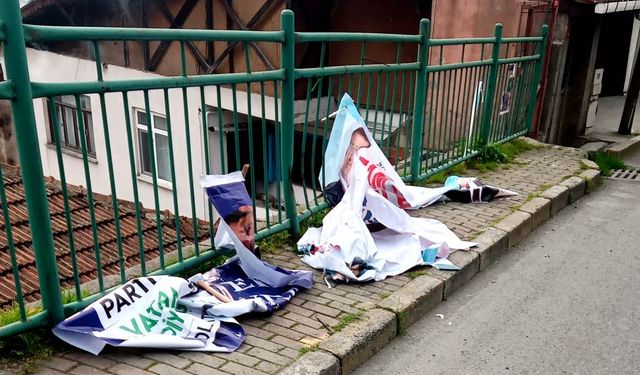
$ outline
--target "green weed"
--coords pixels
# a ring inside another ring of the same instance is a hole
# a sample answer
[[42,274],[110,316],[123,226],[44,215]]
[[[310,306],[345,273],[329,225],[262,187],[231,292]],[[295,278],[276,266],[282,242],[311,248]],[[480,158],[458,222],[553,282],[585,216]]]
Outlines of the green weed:
[[308,346],[304,346],[299,348],[298,351],[299,356],[301,356],[307,353],[317,351],[320,343],[318,343]]
[[601,172],[604,176],[609,176],[612,170],[621,169],[626,169],[626,166],[621,158],[616,155],[600,151],[589,154],[589,159],[594,161],[599,167]]
[[413,280],[414,279],[420,276],[427,275],[427,271],[425,270],[418,270],[416,271],[412,271],[408,273],[407,274],[408,277]]
[[333,332],[339,332],[342,330],[349,324],[360,319],[361,319],[362,315],[363,315],[363,311],[358,311],[358,312],[346,314],[340,319],[339,323],[333,326],[332,328]]

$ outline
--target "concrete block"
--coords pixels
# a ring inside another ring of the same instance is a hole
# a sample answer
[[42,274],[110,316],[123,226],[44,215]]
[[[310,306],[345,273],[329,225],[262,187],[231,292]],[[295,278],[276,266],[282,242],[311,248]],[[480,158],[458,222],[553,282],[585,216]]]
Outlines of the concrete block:
[[567,205],[569,200],[569,188],[565,186],[556,185],[541,193],[540,197],[548,199],[551,201],[551,216],[553,216]]
[[516,211],[506,217],[495,225],[496,228],[505,231],[508,237],[508,246],[509,248],[514,246],[521,242],[532,230],[533,226],[533,218],[531,214],[521,211]]
[[598,186],[602,184],[602,176],[599,170],[590,169],[582,172],[579,176],[585,180],[585,193],[590,193],[595,190]]
[[473,240],[478,243],[477,247],[473,248],[473,251],[479,254],[480,260],[479,271],[483,270],[491,263],[503,255],[506,251],[508,247],[508,236],[506,232],[495,228],[489,228]]
[[428,275],[444,281],[443,299],[445,299],[454,292],[464,285],[468,281],[476,275],[479,271],[480,258],[479,254],[473,251],[458,250],[449,255],[448,259],[462,268],[458,271],[448,271],[432,269],[427,272]]
[[527,212],[533,216],[533,223],[532,230],[538,227],[543,223],[549,219],[551,215],[551,201],[548,199],[537,197],[531,200],[520,207],[520,211]]
[[561,186],[565,186],[569,188],[569,198],[568,202],[570,203],[574,202],[584,195],[586,189],[586,185],[584,179],[574,176],[565,180],[560,183]]
[[370,358],[387,344],[395,338],[397,330],[396,318],[395,314],[385,310],[379,309],[374,309],[365,312],[361,319],[350,324],[341,331],[334,334],[320,344],[320,349],[332,354],[339,359],[343,375],[350,374],[360,365]]
[[609,153],[614,154],[620,157],[623,157],[632,153],[640,148],[640,136],[636,136],[624,142],[615,143],[606,149],[606,152]]
[[609,145],[605,142],[589,142],[580,147],[580,149],[588,153],[589,152],[595,152],[603,150]]
[[310,352],[303,355],[290,365],[281,371],[279,375],[340,375],[340,363],[336,357],[328,353],[321,351],[316,351],[314,352]]
[[581,163],[584,167],[591,169],[594,169],[599,170],[599,166],[593,161],[588,159],[583,159],[582,158]]
[[416,278],[397,290],[391,295],[382,300],[378,305],[380,307],[395,313],[398,321],[398,331],[401,332],[423,316],[442,301],[444,288],[444,281],[427,275],[423,275]]

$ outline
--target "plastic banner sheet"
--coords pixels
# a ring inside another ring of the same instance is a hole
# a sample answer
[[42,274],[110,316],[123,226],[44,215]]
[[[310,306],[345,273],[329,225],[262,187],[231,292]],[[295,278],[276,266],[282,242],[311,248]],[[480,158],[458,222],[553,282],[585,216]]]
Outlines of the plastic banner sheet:
[[233,319],[203,319],[201,312],[190,313],[185,305],[180,302],[182,297],[197,290],[193,285],[181,278],[167,276],[135,278],[59,324],[53,329],[53,333],[65,342],[97,355],[107,344],[118,347],[134,347],[221,352],[231,352],[238,348],[245,339],[245,333],[241,326]]
[[[445,198],[445,193],[461,186],[451,185],[433,189],[405,185],[374,140],[350,97],[346,93],[342,100],[334,123],[325,154],[325,161],[319,177],[325,189],[326,198],[334,201],[335,207],[325,216],[322,228],[310,228],[298,242],[298,247],[304,254],[303,261],[313,267],[323,269],[334,277],[360,281],[381,280],[389,276],[400,274],[417,265],[431,264],[435,267],[455,269],[454,265],[446,259],[451,249],[467,249],[477,244],[461,240],[443,224],[436,220],[410,217],[404,209],[419,208]],[[435,259],[428,256],[435,250]],[[429,249],[429,253],[423,259],[423,253]],[[372,229],[376,226],[383,230]]]

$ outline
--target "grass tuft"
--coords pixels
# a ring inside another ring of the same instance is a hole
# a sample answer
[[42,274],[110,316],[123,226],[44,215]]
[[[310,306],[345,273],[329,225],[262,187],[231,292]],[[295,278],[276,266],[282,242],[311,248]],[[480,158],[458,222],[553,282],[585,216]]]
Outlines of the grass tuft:
[[298,355],[301,356],[305,354],[310,352],[314,352],[318,350],[320,342],[315,344],[312,344],[314,345],[300,347],[298,350]]
[[358,312],[346,314],[340,319],[339,323],[333,326],[332,329],[335,332],[339,332],[342,330],[349,324],[360,319],[363,315],[363,311],[358,311]]
[[611,175],[611,170],[622,169],[626,169],[624,162],[619,156],[601,151],[597,151],[589,154],[589,159],[595,162],[599,166],[601,173],[605,176]]

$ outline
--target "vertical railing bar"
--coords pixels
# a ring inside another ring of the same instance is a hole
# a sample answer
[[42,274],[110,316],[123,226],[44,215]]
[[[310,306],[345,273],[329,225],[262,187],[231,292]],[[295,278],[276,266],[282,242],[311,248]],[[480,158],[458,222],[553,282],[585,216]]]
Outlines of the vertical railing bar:
[[291,179],[293,165],[294,139],[294,103],[295,89],[294,85],[295,55],[295,26],[294,13],[290,10],[283,10],[281,18],[281,29],[284,35],[284,42],[282,45],[281,62],[281,66],[284,71],[284,78],[282,82],[282,101],[281,105],[282,113],[282,150],[283,174],[283,184],[285,189],[285,205],[287,217],[289,219],[290,233],[293,237],[297,237],[300,233],[300,229],[297,214],[297,207]]
[[88,159],[86,133],[81,103],[79,95],[75,95],[76,113],[80,136],[80,140],[82,156],[87,187],[87,196],[90,214],[91,224],[93,239],[94,251],[96,259],[96,265],[99,289],[100,291],[104,291],[103,273],[101,261],[100,247],[96,220],[95,215],[95,208]]
[[[310,207],[309,199],[307,190],[306,186],[305,175],[306,146],[307,140],[307,136],[309,113],[310,102],[311,96],[311,85],[312,81],[310,77],[307,80],[306,101],[306,105],[304,121],[302,133],[301,156],[301,173],[302,179],[303,195],[305,200],[306,208],[309,209]],[[311,175],[312,179],[315,179],[315,176]],[[311,168],[313,173],[313,165]]]
[[153,128],[152,116],[151,116],[148,90],[143,90],[147,128],[148,132],[147,137],[149,153],[151,172],[153,191],[157,232],[160,268],[164,270],[165,266],[163,238],[162,222],[160,212],[157,170],[157,162],[155,152],[155,132]]
[[[209,156],[209,133],[207,121],[207,115],[205,97],[205,93],[204,86],[199,86],[200,95],[201,117],[203,136],[204,161],[205,167],[205,172],[208,176],[211,172]],[[213,212],[212,205],[207,203],[208,221],[209,236],[211,241],[211,246],[213,249],[213,240],[214,236],[213,223]],[[172,151],[170,148],[170,154]]]
[[[9,209],[8,206],[8,201],[6,197],[4,177],[2,171],[2,167],[0,167],[0,182],[2,183],[0,187],[0,201],[2,205],[3,218],[5,223],[4,227],[7,238],[7,245],[10,256],[12,271],[16,293],[16,300],[18,304],[20,319],[23,323],[27,318],[22,290],[19,268],[16,255],[16,251],[12,233],[12,227]],[[76,296],[80,296],[79,282],[76,282]],[[77,277],[77,267],[74,267],[74,277]],[[72,251],[72,260],[75,254],[75,250]]]
[[29,74],[21,12],[18,1],[0,1],[0,21],[4,34],[4,56],[12,57],[5,60],[7,78],[12,81],[12,88],[15,95],[11,103],[14,123],[21,124],[15,130],[17,147],[20,157],[21,171],[30,225],[32,229],[32,242],[36,266],[38,270],[38,283],[40,287],[43,308],[46,312],[48,323],[53,325],[65,318],[62,304],[58,270],[55,252],[41,156],[39,147],[33,147],[39,144]]
[[[220,85],[216,85],[217,114],[218,120],[219,142],[220,147],[221,167],[221,173],[226,175],[227,167],[225,157],[224,139],[226,136],[226,132],[224,127],[222,113],[221,94],[221,90]],[[263,112],[263,120],[264,118],[264,110]]]
[[[255,164],[254,153],[253,124],[253,120],[251,102],[251,82],[247,82],[247,125],[249,149],[249,161],[250,169],[249,167],[250,184],[252,201],[255,202],[256,198]],[[247,42],[244,43],[246,65],[247,67],[247,73],[251,73],[251,63],[249,55],[249,47]],[[254,223],[257,223],[257,216],[256,205],[253,203],[253,215]],[[254,225],[254,231],[258,230]]]
[[181,40],[180,43],[180,52],[181,70],[182,76],[186,77],[187,75],[186,51],[185,46],[185,42]]
[[[367,76],[368,77],[367,82],[367,97],[365,109],[365,122],[368,127],[369,113],[370,99],[371,95],[371,91],[372,79],[373,73],[368,73]],[[340,90],[339,93],[341,94]]]
[[[390,75],[388,71],[385,71],[385,88],[383,102],[383,112],[381,128],[381,137],[379,142],[381,149],[384,149],[384,142],[387,113],[386,114],[387,106],[387,101],[389,90],[390,79]],[[387,155],[389,150],[385,150]]]
[[380,77],[381,73],[379,72],[375,74],[377,75],[376,83],[376,94],[375,101],[373,107],[375,112],[374,113],[374,121],[372,133],[372,138],[376,139],[377,128],[378,114],[378,106],[380,90]]
[[234,138],[234,143],[235,165],[235,170],[237,171],[241,169],[240,151],[239,138],[239,128],[237,98],[237,87],[235,83],[231,84],[233,104],[233,112]]
[[269,228],[270,226],[270,216],[269,187],[269,150],[269,145],[266,126],[266,119],[265,92],[265,88],[264,83],[263,81],[260,82],[261,102],[261,131],[263,142],[266,142],[266,146],[264,143],[262,148],[263,166],[263,176],[265,195],[265,205],[266,227]]
[[[105,96],[104,92],[99,94],[102,121],[105,144],[110,187],[116,239],[118,258],[120,273],[120,280],[123,285],[126,281],[125,264],[125,259],[123,251],[120,221],[119,205],[114,176],[113,163],[111,149],[108,119],[106,108]],[[93,40],[93,43],[98,81],[103,81],[102,64],[101,54],[98,41]]]
[[[362,102],[361,97],[362,81],[364,74],[360,73],[359,77],[357,95],[357,100],[356,98],[357,103],[361,103]],[[366,58],[366,42],[362,42],[361,44],[361,48],[360,65],[363,66]],[[340,93],[337,94],[340,95]]]
[[473,68],[464,68],[464,77],[462,107],[462,115],[460,120],[461,124],[461,134],[459,134],[459,138],[462,143],[458,148],[456,157],[464,156],[464,152],[467,150],[468,144],[468,134],[469,130],[468,121],[468,117],[472,109],[469,107],[470,85],[470,76],[473,71]]
[[[321,148],[322,161],[322,165],[325,166],[325,156],[326,146],[328,143],[327,136],[330,118],[329,120],[330,111],[331,99],[330,101],[332,91],[333,79],[329,76],[328,90],[329,96],[329,100],[327,101],[327,105],[325,119],[323,126],[323,132]],[[324,191],[326,187],[324,183],[325,179],[325,168],[322,168],[322,183],[323,181],[322,190]]]
[[401,82],[400,97],[398,109],[398,126],[396,132],[395,156],[394,169],[398,170],[397,169],[398,164],[400,160],[399,156],[400,154],[400,141],[402,130],[403,118],[407,118],[403,116],[404,108],[403,104],[404,102],[404,95],[405,87],[406,71],[402,71],[401,78]]
[[450,93],[452,81],[451,79],[452,71],[446,69],[443,73],[444,79],[443,88],[442,92],[443,92],[441,119],[439,128],[437,145],[439,152],[436,163],[436,166],[441,166],[445,162],[446,152],[443,152],[446,148],[447,135],[449,130],[449,105],[451,97]]
[[405,138],[405,147],[404,145],[405,152],[404,157],[403,176],[407,176],[407,167],[409,163],[407,163],[407,155],[410,159],[411,153],[407,154],[407,150],[410,150],[409,143],[410,135],[413,136],[413,127],[414,111],[413,107],[415,103],[413,102],[414,96],[413,92],[416,80],[414,76],[414,72],[410,70],[409,81],[409,93],[407,99],[407,111],[406,116],[407,126]]
[[122,93],[123,97],[123,103],[125,118],[129,156],[132,184],[133,194],[135,209],[136,223],[140,261],[141,272],[142,276],[146,276],[146,266],[144,242],[144,234],[142,230],[139,195],[137,184],[137,169],[135,163],[135,158],[133,148],[133,139],[131,127],[130,110],[128,98],[128,94],[126,91]]
[[416,182],[420,173],[422,151],[421,147],[425,122],[425,110],[428,84],[427,68],[429,60],[430,21],[424,18],[420,23],[420,44],[417,59],[419,64],[419,68],[416,79],[413,123],[411,155],[411,181]]
[[315,177],[317,171],[315,167],[317,139],[317,134],[319,125],[320,117],[320,104],[322,96],[322,92],[324,77],[320,77],[317,83],[318,90],[317,91],[317,99],[315,113],[315,117],[313,129],[313,135],[311,155],[311,163],[312,173],[314,177],[312,180],[312,186],[314,203],[317,207],[318,204],[318,193],[317,195],[318,188]]
[[[53,125],[53,130],[52,134],[54,143],[56,148],[56,153],[58,164],[59,174],[61,185],[61,191],[63,198],[63,204],[65,212],[65,218],[70,251],[76,296],[77,301],[82,301],[82,294],[80,286],[80,281],[78,269],[76,248],[75,247],[75,239],[68,194],[64,164],[61,145],[60,144],[60,130],[61,126],[55,104],[55,100],[52,96],[47,99]],[[5,219],[5,223],[10,223]]]
[[170,110],[168,89],[164,87],[163,92],[168,139],[170,170],[172,183],[172,194],[174,209],[174,216],[176,231],[176,238],[178,258],[180,264],[183,260],[182,243],[182,232],[180,220],[178,199],[177,196],[177,184],[175,172],[175,159],[173,151],[173,136],[171,120],[171,114]]
[[282,194],[281,192],[283,187],[282,184],[282,174],[283,172],[281,166],[282,155],[281,150],[281,124],[279,120],[278,92],[278,81],[274,81],[274,99],[275,121],[275,138],[276,148],[275,152],[276,158],[276,172],[277,188],[276,195],[278,207],[278,222],[282,224]]
[[491,119],[493,111],[494,102],[498,69],[500,47],[501,43],[503,28],[502,24],[496,24],[495,29],[495,41],[493,45],[492,60],[493,62],[489,70],[485,101],[481,126],[481,141],[483,145],[487,145],[489,141],[489,132],[491,125]]
[[462,85],[462,74],[464,71],[460,69],[454,69],[456,79],[455,80],[454,87],[457,82],[457,88],[454,94],[456,96],[454,109],[452,113],[452,122],[454,126],[451,130],[452,137],[449,141],[449,149],[447,154],[449,161],[455,159],[456,155],[456,147],[459,137],[460,123],[458,115],[460,110],[460,100]]
[[[389,128],[389,132],[387,138],[387,154],[390,155],[391,145],[391,137],[393,134],[393,124],[395,104],[396,94],[397,80],[398,72],[394,71],[393,74],[394,80],[391,99],[390,108]],[[396,64],[399,64],[402,45],[401,43],[397,43],[396,60]]]
[[[194,251],[196,257],[200,255],[198,221],[195,200],[195,196],[193,172],[193,164],[191,148],[191,137],[189,116],[188,95],[187,87],[183,87],[182,90],[183,108],[184,116],[184,125],[187,159],[187,171],[189,178],[189,186],[190,204],[194,237]],[[186,70],[184,52],[184,43],[181,43],[181,52],[183,63],[183,74],[186,74]]]

